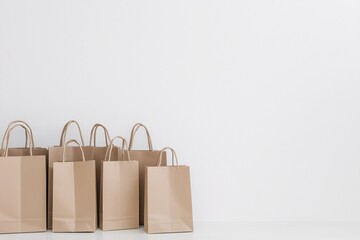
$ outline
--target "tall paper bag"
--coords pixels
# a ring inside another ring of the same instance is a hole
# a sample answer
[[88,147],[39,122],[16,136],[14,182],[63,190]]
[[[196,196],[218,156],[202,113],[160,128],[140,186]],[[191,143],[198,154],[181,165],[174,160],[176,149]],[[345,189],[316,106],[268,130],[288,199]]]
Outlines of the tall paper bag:
[[[107,153],[108,148],[110,140],[110,136],[108,131],[106,127],[101,124],[97,123],[95,124],[94,124],[91,130],[89,144],[89,148],[92,149],[92,153],[93,155],[92,159],[94,159],[96,163],[96,169],[97,199],[98,206],[97,207],[99,210],[100,192],[100,177],[101,165],[104,160]],[[96,140],[97,131],[99,127],[103,129],[104,133],[105,141],[105,146],[98,146],[97,147]],[[117,160],[118,156],[118,150],[117,148],[113,148],[113,154],[109,155],[111,156],[111,160]],[[98,215],[98,220],[100,219]]]
[[68,129],[71,124],[75,124],[79,132],[82,150],[81,152],[80,146],[67,146],[67,159],[70,161],[82,161],[82,152],[83,150],[86,160],[90,160],[93,159],[93,149],[90,147],[84,146],[84,142],[82,132],[79,124],[73,120],[69,120],[65,125],[61,133],[60,142],[59,146],[49,147],[48,166],[48,224],[48,228],[51,229],[52,227],[52,218],[53,220],[52,212],[53,206],[52,208],[53,199],[52,201],[53,189],[52,191],[53,183],[53,162],[63,162],[63,152],[64,146],[63,146],[66,141],[66,137]]
[[[175,152],[173,149],[166,147],[160,151],[159,157],[158,166],[152,166],[146,167],[145,174],[145,189],[144,228],[147,233],[160,233],[183,232],[193,231],[192,200],[191,196],[190,175],[190,170],[188,166],[182,166],[178,165],[177,157]],[[171,150],[173,160],[171,166],[161,166],[162,158],[162,153],[167,149]]]
[[33,155],[33,141],[30,141],[28,156],[9,156],[9,151],[8,144],[10,135],[13,128],[20,126],[24,128],[27,134],[31,139],[33,137],[26,125],[16,124],[10,127],[6,132],[5,141],[6,148],[1,151],[3,155],[0,158],[0,233],[33,232],[46,231],[46,169],[45,156],[37,156]]
[[[72,139],[66,143],[63,149],[63,162],[54,162],[53,167],[53,221],[52,232],[92,232],[96,231],[97,225],[96,194],[95,160],[91,160],[85,161],[85,157],[82,148],[76,140]],[[69,162],[66,161],[66,153],[67,145],[72,142],[75,143],[79,146],[81,153],[81,161]]]
[[[112,153],[114,139],[120,139],[124,142],[122,152],[126,152],[130,160],[127,144],[125,139],[119,136],[117,136],[111,140],[106,156],[106,158],[102,163],[101,174],[100,197],[99,221],[101,230],[115,230],[124,229],[139,228],[139,168],[138,161],[131,160],[121,161],[110,161]],[[125,145],[126,150],[123,149]]]
[[[149,131],[146,126],[141,123],[138,123],[133,126],[130,137],[130,141],[129,145],[130,155],[131,159],[136,159],[139,163],[139,222],[141,225],[144,224],[144,182],[145,168],[148,166],[156,166],[158,160],[158,156],[160,151],[156,150],[153,150],[152,142]],[[148,150],[133,150],[133,146],[135,135],[139,128],[144,128],[147,136],[148,146]],[[166,153],[163,157],[166,163]]]

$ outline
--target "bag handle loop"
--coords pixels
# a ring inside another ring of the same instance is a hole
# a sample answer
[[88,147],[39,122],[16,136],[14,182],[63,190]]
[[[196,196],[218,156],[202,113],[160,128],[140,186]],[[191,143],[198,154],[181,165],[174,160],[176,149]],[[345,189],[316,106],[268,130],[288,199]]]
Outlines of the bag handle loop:
[[126,146],[126,151],[125,149],[128,159],[129,162],[130,160],[130,155],[127,142],[124,138],[120,136],[116,136],[111,140],[106,152],[105,157],[105,161],[110,161],[111,157],[112,150],[114,145],[113,142],[117,139],[123,140],[122,141],[122,154],[124,160],[124,149]]
[[92,146],[92,141],[94,144],[94,148],[96,145],[96,136],[98,127],[101,127],[103,129],[105,137],[105,142],[107,147],[108,145],[109,140],[110,142],[110,138],[109,133],[107,129],[104,125],[97,123],[92,127],[91,131],[90,136],[89,146]]
[[82,145],[83,146],[84,146],[84,142],[82,132],[80,126],[77,121],[73,120],[71,120],[67,122],[64,127],[62,131],[61,137],[60,140],[60,146],[63,146],[64,143],[66,138],[67,132],[69,125],[73,124],[72,123],[76,124],[77,127],[79,132],[80,138]]
[[[4,156],[7,157],[8,155],[8,145],[11,133],[13,129],[20,126],[24,128],[26,132],[26,135],[29,135],[31,139],[32,137],[31,133],[32,134],[29,129],[20,123],[16,124],[14,124],[9,128],[7,133],[6,138],[5,144],[6,144]],[[30,152],[30,156],[33,156],[33,143],[31,140],[30,143],[29,148]]]
[[[30,136],[27,133],[26,129],[27,127],[30,131],[30,132],[32,136],[32,131],[29,125],[25,122],[21,120],[16,120],[9,123],[7,128],[3,136],[1,147],[1,149],[3,149],[5,140],[9,130],[10,129],[12,125],[17,124],[25,130],[25,135],[26,139],[25,140],[25,144],[24,148],[27,148],[29,143],[28,141]],[[33,146],[35,146],[33,136],[30,140],[32,141]]]
[[66,162],[66,149],[68,146],[68,144],[73,143],[74,143],[79,146],[79,147],[81,151],[82,157],[82,161],[85,161],[85,158],[83,150],[81,146],[78,142],[78,141],[74,139],[69,139],[71,140],[67,141],[63,147],[63,162]]
[[178,162],[178,161],[176,153],[174,149],[170,147],[164,147],[164,148],[160,150],[158,158],[157,166],[161,166],[162,160],[163,151],[164,152],[166,152],[166,150],[170,150],[172,153],[172,166],[174,166],[174,159],[177,167],[178,165],[179,167]]
[[148,144],[149,150],[151,151],[153,150],[152,141],[150,135],[150,134],[147,128],[144,124],[140,123],[137,123],[133,126],[130,137],[129,150],[131,150],[133,146],[134,137],[139,128],[144,128],[146,132]]

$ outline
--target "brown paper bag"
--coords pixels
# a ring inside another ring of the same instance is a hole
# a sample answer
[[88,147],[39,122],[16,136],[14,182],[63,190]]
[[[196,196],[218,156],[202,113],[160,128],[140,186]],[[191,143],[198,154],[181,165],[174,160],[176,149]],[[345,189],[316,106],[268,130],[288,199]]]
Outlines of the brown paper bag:
[[[145,219],[144,228],[147,233],[187,232],[193,230],[192,204],[189,166],[179,166],[178,163],[176,154],[173,149],[167,147],[160,150],[158,166],[146,167],[145,174]],[[162,152],[168,149],[172,151],[172,166],[160,166],[162,159]],[[174,165],[174,160],[175,158],[176,165]]]
[[[96,162],[96,172],[97,196],[98,210],[99,208],[100,187],[100,177],[101,165],[105,158],[106,153],[108,149],[108,144],[111,140],[110,139],[109,133],[106,127],[101,124],[98,123],[94,124],[94,125],[91,130],[89,143],[89,147],[92,148],[93,155],[92,160],[93,158]],[[103,129],[105,138],[105,146],[96,146],[96,139],[97,131],[99,127]],[[117,150],[115,147],[113,150],[116,154],[111,154],[111,160],[117,160],[117,154]]]
[[[95,164],[94,160],[85,161],[85,155],[80,145],[75,139],[67,141],[63,149],[63,162],[53,162],[53,221],[52,232],[92,232],[96,231],[97,225],[96,196],[96,187]],[[67,145],[72,142],[78,145],[81,152],[81,161],[71,162],[67,162],[66,159]]]
[[[52,189],[53,185],[53,162],[63,162],[63,148],[64,150],[63,144],[65,141],[68,129],[69,126],[74,123],[77,127],[79,132],[83,152],[86,160],[91,160],[93,157],[93,151],[91,147],[84,147],[84,142],[82,133],[79,125],[76,121],[72,120],[67,122],[64,127],[60,139],[60,146],[49,147],[48,168],[48,228],[51,229],[52,227],[52,208],[53,210],[52,203],[53,203],[52,198],[53,193]],[[81,161],[82,157],[82,153],[80,147],[76,146],[68,146],[67,149],[67,157],[68,161]]]
[[33,153],[33,140],[29,144],[29,156],[9,156],[9,151],[8,144],[11,131],[16,127],[20,126],[24,128],[27,134],[30,138],[34,138],[26,126],[19,124],[14,124],[6,132],[6,146],[0,159],[0,233],[31,232],[46,231],[46,167],[45,156],[35,156]]
[[124,229],[139,228],[139,168],[138,161],[131,160],[123,161],[110,161],[114,140],[121,139],[123,142],[122,152],[124,152],[124,145],[126,149],[127,159],[130,159],[127,143],[125,139],[119,136],[117,136],[111,140],[107,153],[106,159],[102,163],[101,174],[100,197],[99,220],[101,230],[115,230]]
[[[129,149],[130,151],[130,159],[136,159],[139,163],[139,195],[139,222],[141,225],[144,224],[144,184],[145,166],[156,166],[158,159],[159,151],[153,149],[151,138],[148,129],[142,123],[138,123],[133,126],[130,137]],[[147,136],[149,150],[132,150],[133,145],[134,137],[137,131],[140,127],[144,128],[146,132]],[[163,157],[166,164],[166,153]]]

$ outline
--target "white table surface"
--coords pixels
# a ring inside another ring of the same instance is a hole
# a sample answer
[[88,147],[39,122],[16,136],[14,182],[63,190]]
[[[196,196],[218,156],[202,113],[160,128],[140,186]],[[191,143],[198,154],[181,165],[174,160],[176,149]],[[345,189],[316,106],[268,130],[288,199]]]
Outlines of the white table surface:
[[141,240],[145,239],[154,240],[163,240],[167,239],[176,240],[197,240],[201,239],[212,240],[234,239],[245,240],[264,240],[268,239],[285,240],[295,240],[299,239],[310,240],[330,240],[334,239],[345,240],[360,239],[360,222],[341,222],[319,223],[292,223],[280,222],[276,223],[258,222],[246,223],[242,222],[236,223],[232,222],[226,223],[205,223],[203,222],[194,224],[195,230],[191,233],[163,234],[146,234],[142,228],[133,230],[111,231],[104,232],[100,230],[94,233],[53,233],[49,231],[41,233],[5,234],[0,234],[0,240],[4,239],[9,240],[46,240],[83,240],[119,240],[123,239],[130,240]]

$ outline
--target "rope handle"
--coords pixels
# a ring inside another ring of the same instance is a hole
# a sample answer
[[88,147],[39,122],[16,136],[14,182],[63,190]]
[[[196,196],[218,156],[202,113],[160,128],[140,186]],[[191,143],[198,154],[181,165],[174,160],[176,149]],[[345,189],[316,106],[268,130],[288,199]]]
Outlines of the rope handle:
[[176,163],[176,166],[180,166],[178,165],[178,161],[176,153],[174,149],[170,147],[164,147],[164,148],[160,150],[158,158],[157,166],[161,166],[162,160],[163,151],[164,153],[166,150],[170,150],[172,153],[172,166],[174,166],[174,159]]
[[67,122],[64,127],[62,131],[62,132],[60,140],[60,146],[63,146],[64,143],[66,138],[67,132],[69,125],[73,124],[72,123],[76,124],[77,127],[79,132],[80,138],[82,145],[83,147],[84,145],[83,135],[80,127],[80,126],[77,121],[73,120],[71,120]]
[[66,149],[68,146],[69,145],[67,144],[74,143],[79,146],[79,147],[81,151],[82,157],[82,161],[85,161],[85,157],[84,152],[81,146],[78,142],[78,141],[74,139],[69,139],[71,140],[67,141],[63,147],[63,162],[66,162]]
[[4,133],[2,141],[1,148],[2,150],[4,147],[4,143],[9,130],[10,129],[12,125],[17,124],[24,129],[25,133],[25,137],[26,137],[25,141],[25,145],[24,148],[27,148],[29,143],[29,141],[28,143],[29,137],[32,142],[33,146],[35,146],[33,137],[31,137],[27,133],[26,128],[29,130],[30,130],[31,136],[32,136],[32,130],[29,125],[25,122],[21,120],[16,120],[9,123],[7,128]]
[[144,128],[146,132],[148,144],[149,150],[151,151],[153,150],[152,141],[150,135],[150,134],[147,128],[144,124],[140,123],[137,123],[133,126],[130,137],[129,150],[131,150],[133,146],[134,137],[139,128]]
[[122,156],[124,160],[124,149],[126,146],[126,151],[125,149],[128,159],[129,162],[130,160],[130,155],[127,142],[124,138],[120,136],[116,136],[111,140],[106,152],[104,161],[110,161],[111,157],[112,150],[114,145],[113,142],[117,139],[121,139],[122,141]]
[[92,141],[94,144],[94,148],[96,145],[96,135],[98,127],[101,127],[103,129],[105,137],[105,142],[107,147],[108,145],[109,140],[110,142],[110,138],[109,133],[107,129],[104,125],[97,123],[92,127],[91,131],[90,136],[89,146],[92,146]]
[[[32,137],[32,132],[26,127],[25,127],[20,123],[18,124],[14,124],[9,128],[7,133],[6,138],[5,145],[6,143],[5,151],[3,155],[3,156],[7,157],[8,155],[8,145],[11,133],[14,128],[21,126],[25,129],[26,133],[26,135],[29,135],[31,139]],[[30,143],[29,148],[30,152],[30,156],[33,156],[33,143],[31,140]]]

